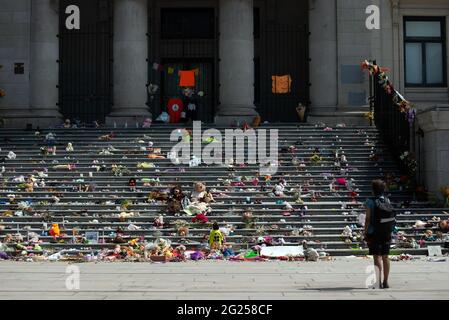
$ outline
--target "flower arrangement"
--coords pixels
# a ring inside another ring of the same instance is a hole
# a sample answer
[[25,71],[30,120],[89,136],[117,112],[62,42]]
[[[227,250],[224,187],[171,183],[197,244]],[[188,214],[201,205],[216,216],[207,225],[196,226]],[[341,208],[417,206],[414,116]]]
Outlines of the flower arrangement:
[[317,164],[323,160],[323,158],[317,154],[314,154],[310,159],[310,160],[313,164]]
[[363,114],[364,118],[368,120],[374,120],[374,113],[372,110],[371,112],[367,112]]
[[377,75],[379,83],[385,91],[388,94],[393,96],[393,101],[396,106],[398,106],[401,113],[404,113],[407,119],[412,124],[416,115],[416,110],[413,106],[412,103],[405,99],[399,92],[395,90],[393,85],[390,81],[386,73],[390,69],[380,67],[366,60],[361,63],[362,70],[368,70],[369,73],[373,75]]

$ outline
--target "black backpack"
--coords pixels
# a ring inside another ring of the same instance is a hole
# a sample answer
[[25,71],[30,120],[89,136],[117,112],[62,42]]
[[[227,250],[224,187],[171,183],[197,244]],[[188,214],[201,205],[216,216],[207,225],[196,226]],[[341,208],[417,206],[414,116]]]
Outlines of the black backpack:
[[392,237],[392,233],[396,224],[396,213],[389,199],[384,197],[381,197],[374,200],[375,205],[374,214],[374,237],[377,241],[382,242],[389,242]]

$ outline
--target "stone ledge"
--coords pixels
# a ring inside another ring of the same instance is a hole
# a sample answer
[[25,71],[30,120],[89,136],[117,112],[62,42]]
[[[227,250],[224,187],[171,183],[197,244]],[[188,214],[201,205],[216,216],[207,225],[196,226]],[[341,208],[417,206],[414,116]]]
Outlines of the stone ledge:
[[425,132],[429,132],[439,130],[449,130],[449,105],[438,105],[431,108],[418,112],[417,119],[419,125],[421,129]]

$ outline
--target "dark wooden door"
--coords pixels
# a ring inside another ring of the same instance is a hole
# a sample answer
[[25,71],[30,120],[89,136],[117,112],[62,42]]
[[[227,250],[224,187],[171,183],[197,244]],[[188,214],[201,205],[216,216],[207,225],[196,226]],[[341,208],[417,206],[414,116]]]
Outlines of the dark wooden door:
[[[196,95],[195,100],[197,103],[199,121],[200,120],[207,123],[213,122],[215,100],[214,99],[214,65],[212,59],[198,59],[179,61],[175,59],[163,60],[164,70],[162,74],[161,101],[162,110],[158,111],[165,111],[169,98],[182,98],[182,91],[179,85],[179,81],[178,70],[199,70],[195,78],[195,93],[202,91],[205,95],[201,97]],[[174,72],[172,73],[166,72],[170,69]]]

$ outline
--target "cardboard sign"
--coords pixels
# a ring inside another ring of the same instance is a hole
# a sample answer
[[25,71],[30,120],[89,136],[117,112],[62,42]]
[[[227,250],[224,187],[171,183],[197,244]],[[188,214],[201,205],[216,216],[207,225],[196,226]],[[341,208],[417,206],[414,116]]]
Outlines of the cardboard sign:
[[262,256],[274,258],[280,257],[284,257],[288,256],[295,257],[303,256],[304,254],[303,250],[303,246],[274,246],[272,247],[262,247],[260,255]]
[[441,246],[428,246],[428,256],[431,257],[437,257],[442,256],[442,250]]

